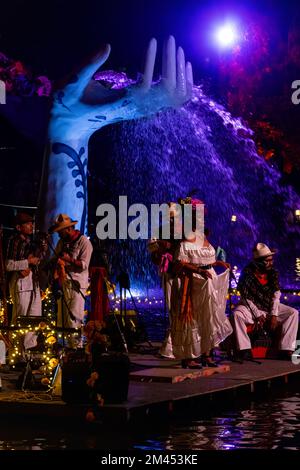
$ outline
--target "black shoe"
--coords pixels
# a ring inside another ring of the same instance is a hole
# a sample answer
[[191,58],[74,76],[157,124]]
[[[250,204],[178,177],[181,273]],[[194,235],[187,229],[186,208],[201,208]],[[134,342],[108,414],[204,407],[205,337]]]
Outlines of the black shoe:
[[287,350],[280,350],[278,353],[278,359],[281,360],[291,361],[292,359],[292,357],[293,351]]
[[258,360],[253,358],[252,352],[251,349],[246,349],[244,350],[240,350],[240,353],[241,363],[243,363],[243,361],[247,361],[255,363],[261,365],[262,363],[262,362]]
[[218,367],[218,364],[213,360],[211,356],[202,356],[201,360],[203,368],[204,367]]
[[244,361],[253,361],[253,358],[251,349],[246,349],[244,350],[240,350],[239,355],[240,353],[240,359]]
[[185,369],[202,369],[202,365],[194,360],[192,359],[183,359],[181,362],[181,367]]

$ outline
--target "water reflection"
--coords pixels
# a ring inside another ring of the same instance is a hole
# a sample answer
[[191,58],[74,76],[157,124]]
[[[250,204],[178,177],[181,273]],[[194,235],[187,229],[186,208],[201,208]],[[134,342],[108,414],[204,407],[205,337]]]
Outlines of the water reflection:
[[[188,449],[203,450],[261,449],[287,449],[300,450],[300,394],[296,395],[282,399],[278,399],[261,403],[252,403],[249,409],[243,409],[238,412],[233,411],[204,419],[197,419],[190,423],[177,423],[171,426],[168,436],[159,435],[156,442],[164,443],[164,449],[175,451]],[[150,440],[141,444],[136,444],[134,448],[142,448],[151,449]]]
[[[157,422],[151,431],[147,425],[141,430],[137,425],[129,429],[117,429],[98,426],[94,427],[86,426],[68,426],[40,424],[30,423],[30,427],[10,422],[1,427],[0,434],[0,450],[42,450],[65,449],[88,449],[115,450],[119,449],[164,450],[176,451],[187,450],[222,450],[245,449],[279,449],[300,450],[300,393],[292,393],[262,402],[256,401],[243,406],[236,404],[226,411],[218,412],[216,407],[208,412],[207,408],[196,410],[192,416],[185,414],[184,418],[178,418],[169,424]],[[224,410],[224,406],[220,403],[219,408]]]

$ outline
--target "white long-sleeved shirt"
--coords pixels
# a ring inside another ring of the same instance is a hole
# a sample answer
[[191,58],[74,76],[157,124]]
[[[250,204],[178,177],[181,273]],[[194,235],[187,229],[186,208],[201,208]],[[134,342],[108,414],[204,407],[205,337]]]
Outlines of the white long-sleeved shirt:
[[[64,251],[68,253],[74,260],[81,261],[81,268],[73,265],[66,264],[66,271],[68,279],[72,279],[79,282],[82,289],[87,289],[89,281],[89,273],[88,269],[93,249],[93,247],[89,239],[85,235],[81,235],[79,239],[74,242],[70,244],[66,244],[62,239],[58,242],[55,250],[58,255]],[[71,275],[70,277],[69,272]]]

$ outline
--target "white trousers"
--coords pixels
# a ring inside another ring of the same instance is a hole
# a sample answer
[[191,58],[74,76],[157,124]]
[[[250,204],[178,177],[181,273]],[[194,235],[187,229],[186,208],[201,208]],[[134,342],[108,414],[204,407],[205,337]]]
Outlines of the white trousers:
[[[71,284],[68,281],[63,284],[63,294],[64,298],[62,300],[62,313],[61,317],[57,321],[59,327],[64,323],[64,327],[69,328],[77,328],[81,327],[84,316],[84,312],[86,289],[81,289],[81,293],[77,292],[73,289]],[[74,318],[71,317],[70,312]]]
[[[34,290],[25,290],[19,291],[16,284],[10,289],[11,297],[12,295],[13,307],[11,325],[15,324],[17,318],[21,316],[42,316],[42,304],[39,287]],[[37,334],[34,332],[29,332],[24,335],[23,345],[25,350],[37,346]],[[13,351],[11,348],[9,351],[9,357],[11,360]],[[13,343],[12,335],[10,333],[10,341]]]
[[[296,347],[296,341],[298,326],[299,314],[297,310],[284,304],[279,303],[278,312],[278,323],[281,324],[282,330],[279,349],[284,350],[294,351]],[[247,333],[247,325],[254,324],[253,316],[249,308],[243,304],[239,304],[234,311],[234,319],[235,331],[238,348],[240,350],[251,349],[251,344],[250,339]],[[255,317],[265,316],[269,313],[258,309],[250,300],[248,302]]]
[[42,313],[41,308],[42,307],[40,294],[40,290],[38,288],[34,291],[30,290],[31,291],[15,291],[12,296],[13,304],[12,320],[11,323],[14,324],[17,317],[29,315],[30,316],[41,316]]
[[11,324],[15,324],[16,318],[20,316],[41,316],[42,312],[42,306],[39,286],[34,284],[33,279],[33,275],[31,271],[24,278],[20,276],[19,272],[15,270],[12,274],[9,284],[9,289],[10,293],[13,303],[13,308],[12,315]]
[[166,302],[166,306],[169,316],[169,327],[166,333],[166,336],[160,348],[159,352],[161,356],[169,358],[174,359],[172,343],[171,332],[170,325],[171,327],[171,318],[170,314],[171,304],[171,300],[172,284],[174,279],[169,273],[164,273],[162,276],[162,285],[164,293],[164,301]]

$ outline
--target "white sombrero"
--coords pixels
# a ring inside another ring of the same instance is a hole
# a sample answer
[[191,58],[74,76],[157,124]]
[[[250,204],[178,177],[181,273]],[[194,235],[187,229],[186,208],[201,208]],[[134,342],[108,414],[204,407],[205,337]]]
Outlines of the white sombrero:
[[270,256],[272,256],[277,252],[275,251],[270,249],[266,244],[262,243],[257,243],[254,248],[253,251],[253,258],[255,259],[262,258]]

